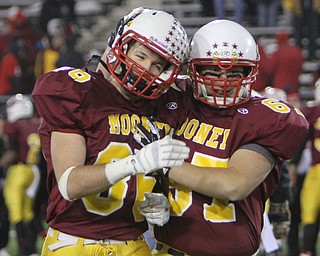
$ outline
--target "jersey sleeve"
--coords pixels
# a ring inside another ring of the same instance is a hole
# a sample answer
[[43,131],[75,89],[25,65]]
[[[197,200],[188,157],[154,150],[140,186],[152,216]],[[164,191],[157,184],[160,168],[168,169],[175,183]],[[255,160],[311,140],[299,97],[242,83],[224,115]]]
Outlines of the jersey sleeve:
[[[90,81],[90,75],[82,70],[72,69],[59,69],[45,74],[37,80],[32,95],[37,111],[44,120],[51,131],[71,132],[75,133],[82,134],[83,126],[84,103],[83,102],[86,94],[91,84]],[[86,79],[82,78],[86,75]]]
[[284,159],[290,159],[294,157],[300,146],[304,141],[307,135],[309,125],[303,114],[302,114],[300,110],[291,106],[286,103],[275,101],[273,102],[269,99],[265,100],[261,100],[261,109],[257,108],[257,112],[259,112],[259,119],[255,124],[259,126],[258,131],[260,131],[256,137],[254,142],[267,148],[271,153]]

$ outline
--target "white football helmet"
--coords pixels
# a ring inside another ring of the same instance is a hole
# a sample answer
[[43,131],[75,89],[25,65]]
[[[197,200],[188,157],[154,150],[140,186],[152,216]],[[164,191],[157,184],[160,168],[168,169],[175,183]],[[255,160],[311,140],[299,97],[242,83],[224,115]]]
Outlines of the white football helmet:
[[270,86],[268,86],[263,90],[262,95],[263,96],[267,98],[280,100],[285,101],[287,101],[287,96],[286,92],[282,89],[278,88],[274,88]]
[[14,122],[20,119],[29,118],[33,117],[34,111],[34,107],[30,97],[25,95],[20,94],[16,94],[8,99],[6,103],[6,108],[7,120],[10,122]]
[[[258,63],[260,58],[257,45],[251,34],[242,26],[235,22],[227,20],[215,20],[201,27],[194,35],[190,44],[190,50],[189,73],[193,82],[195,99],[216,107],[226,107],[235,106],[249,100],[251,95],[252,85],[255,82],[258,71]],[[244,67],[245,72],[244,77],[221,78],[201,76],[199,73],[200,66],[214,66],[227,71],[233,67],[239,66]]]
[[[101,60],[106,62],[108,71],[112,74],[121,85],[134,94],[145,98],[152,99],[159,97],[162,93],[166,92],[181,70],[186,59],[189,47],[187,35],[184,29],[176,18],[166,12],[141,7],[135,9],[120,20],[115,31],[111,33],[108,42],[110,49],[106,56],[106,60]],[[166,60],[167,64],[160,76],[156,76],[147,70],[127,56],[128,45],[136,41],[150,49]]]

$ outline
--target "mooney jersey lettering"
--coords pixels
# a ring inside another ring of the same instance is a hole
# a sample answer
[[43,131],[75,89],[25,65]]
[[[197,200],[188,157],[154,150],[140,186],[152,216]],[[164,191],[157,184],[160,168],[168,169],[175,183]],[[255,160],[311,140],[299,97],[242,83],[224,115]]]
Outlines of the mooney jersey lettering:
[[[154,100],[142,100],[132,103],[126,100],[101,74],[93,72],[89,73],[79,69],[67,69],[63,68],[46,74],[37,80],[33,94],[33,98],[38,111],[44,120],[40,128],[41,141],[48,165],[48,175],[49,197],[47,215],[46,219],[50,226],[64,232],[97,240],[107,238],[123,240],[133,239],[142,233],[147,229],[144,217],[138,212],[138,207],[144,196],[144,192],[151,191],[155,182],[153,178],[142,175],[130,176],[118,182],[107,191],[70,202],[63,199],[58,189],[52,166],[50,152],[50,132],[55,131],[77,133],[86,138],[87,154],[85,164],[106,164],[134,153],[136,148],[141,148],[133,137],[135,130],[135,124],[139,123],[146,124],[148,116],[153,115],[157,119],[156,123],[163,137],[169,131],[171,127],[175,128],[183,122],[184,109],[180,103],[180,92],[171,89],[164,96]],[[81,229],[81,234],[77,233]]]
[[258,186],[246,199],[238,201],[223,201],[196,193],[181,185],[172,183],[169,197],[171,206],[171,217],[168,223],[162,227],[155,227],[156,238],[160,241],[193,256],[246,256],[254,254],[260,246],[260,235],[263,225],[263,216],[265,201],[277,187],[281,168],[284,159],[293,157],[297,149],[304,139],[307,133],[307,122],[299,110],[281,101],[262,98],[253,98],[248,102],[237,107],[216,109],[194,100],[188,119],[176,133],[179,139],[185,141],[191,150],[188,161],[197,166],[227,167],[229,158],[240,147],[247,144],[258,144],[268,149],[275,158],[275,166],[263,183]]

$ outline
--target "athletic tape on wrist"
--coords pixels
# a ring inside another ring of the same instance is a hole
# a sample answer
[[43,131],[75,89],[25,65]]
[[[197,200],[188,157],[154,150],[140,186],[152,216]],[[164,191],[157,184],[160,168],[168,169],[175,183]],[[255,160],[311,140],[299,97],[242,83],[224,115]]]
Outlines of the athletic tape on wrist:
[[71,166],[63,173],[59,180],[58,185],[59,190],[64,199],[68,201],[73,201],[69,198],[67,190],[68,184],[68,179],[70,174],[76,166]]
[[138,171],[136,165],[136,161],[135,156],[131,155],[127,157],[126,157],[115,162],[111,163],[105,165],[105,175],[109,182],[109,183],[113,185],[122,179],[130,175],[132,175],[138,173]]

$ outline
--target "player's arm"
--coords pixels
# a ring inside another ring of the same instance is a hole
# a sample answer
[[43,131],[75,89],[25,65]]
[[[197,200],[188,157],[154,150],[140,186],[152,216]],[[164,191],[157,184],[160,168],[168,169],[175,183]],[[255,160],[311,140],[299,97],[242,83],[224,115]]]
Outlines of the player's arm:
[[169,173],[169,177],[179,183],[199,193],[212,197],[234,201],[243,199],[249,194],[264,180],[271,170],[274,164],[271,154],[267,156],[263,153],[244,148],[240,148],[230,158],[227,168],[207,167],[198,167],[185,162],[181,167],[173,167]]
[[53,132],[51,138],[51,153],[53,166],[56,178],[60,184],[63,175],[71,169],[69,168],[75,167],[69,174],[67,178],[67,191],[68,198],[73,199],[87,195],[100,192],[111,186],[111,185],[106,178],[103,165],[98,165],[94,166],[92,165],[84,166],[86,154],[86,143],[85,138],[78,134],[69,133]]
[[120,180],[130,175],[141,173],[146,174],[158,169],[166,167],[171,167],[182,164],[184,160],[189,157],[189,148],[185,146],[184,142],[172,139],[167,136],[146,146],[134,155],[130,155],[117,161],[108,164],[94,165],[85,165],[86,153],[86,141],[84,137],[78,134],[72,133],[52,132],[51,139],[51,153],[53,166],[56,178],[58,182],[59,189],[63,197],[67,200],[71,200],[79,198],[104,191]]

